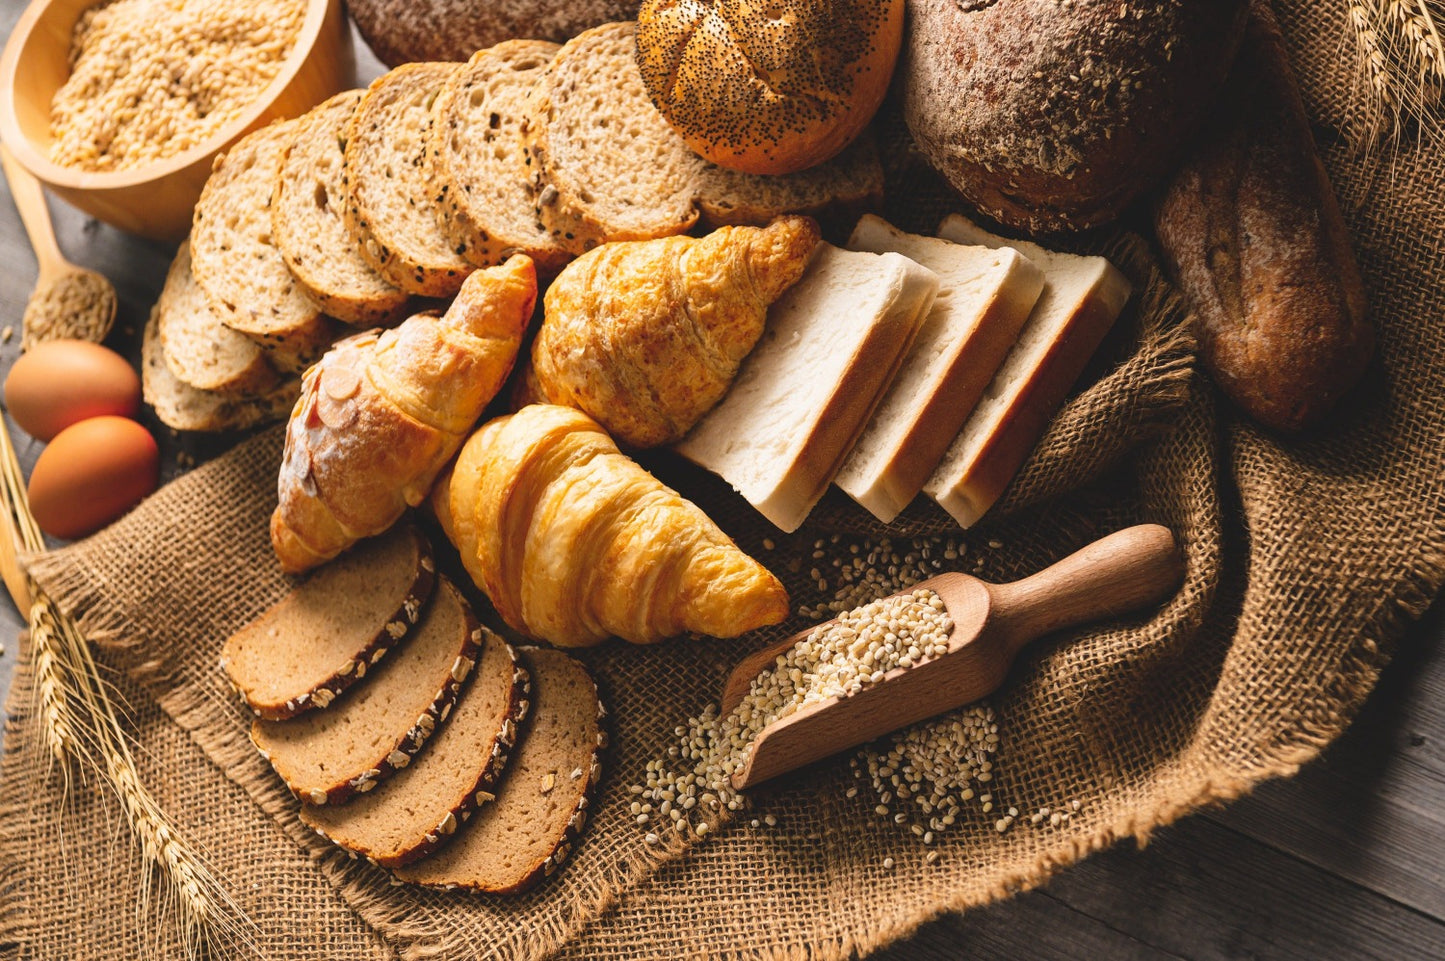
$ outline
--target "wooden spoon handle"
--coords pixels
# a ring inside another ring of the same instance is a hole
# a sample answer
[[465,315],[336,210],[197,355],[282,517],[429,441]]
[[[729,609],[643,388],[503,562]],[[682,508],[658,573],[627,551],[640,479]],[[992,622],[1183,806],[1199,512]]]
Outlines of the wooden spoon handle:
[[1121,530],[1092,543],[1034,575],[1013,583],[988,586],[991,599],[991,626],[1001,632],[1011,658],[1024,644],[1053,631],[1130,612],[1163,601],[1182,583],[1185,562],[1169,529],[1158,525],[1141,525]]
[[65,270],[67,263],[58,245],[42,187],[38,179],[20,164],[4,144],[0,142],[0,164],[3,168],[16,207],[21,217],[37,259],[40,274],[48,279]]

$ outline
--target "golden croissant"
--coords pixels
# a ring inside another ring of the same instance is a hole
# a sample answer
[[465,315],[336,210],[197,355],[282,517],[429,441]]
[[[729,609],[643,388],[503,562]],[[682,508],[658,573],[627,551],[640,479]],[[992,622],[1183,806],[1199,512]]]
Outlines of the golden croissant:
[[594,420],[578,410],[550,405],[533,405],[487,423],[466,441],[450,473],[440,479],[432,496],[433,509],[470,575],[509,625],[526,635],[565,647],[588,646],[614,635],[635,643],[651,643],[686,631],[726,638],[781,621],[790,609],[786,591],[776,577],[741,550],[704,513],[625,456]]
[[386,531],[405,510],[424,501],[438,473],[456,451],[511,370],[538,294],[532,260],[520,255],[469,277],[445,315],[417,314],[391,330],[366,332],[339,342],[304,375],[302,394],[291,415],[278,482],[279,503],[270,521],[273,549],[286,572],[298,573],[327,561],[356,541]]
[[820,239],[817,224],[808,217],[786,216],[764,227],[723,227],[702,238],[678,236],[655,240],[602,244],[562,270],[544,297],[544,316],[526,373],[524,399],[576,407],[594,417],[618,442],[640,449],[679,440],[723,396],[764,329],[768,307],[801,277]]

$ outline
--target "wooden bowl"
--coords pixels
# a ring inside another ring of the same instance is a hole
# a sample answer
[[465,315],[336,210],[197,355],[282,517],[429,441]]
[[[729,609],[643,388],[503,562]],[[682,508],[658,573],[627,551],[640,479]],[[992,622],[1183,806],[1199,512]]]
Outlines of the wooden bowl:
[[122,171],[91,172],[50,162],[50,109],[54,95],[69,75],[68,57],[73,29],[82,12],[99,0],[34,0],[23,14],[0,56],[0,136],[21,164],[55,192],[76,207],[118,228],[153,239],[175,241],[189,233],[194,207],[213,166],[215,156],[250,131],[278,118],[297,116],[328,97],[354,85],[355,58],[341,0],[308,0],[308,9],[295,44],[277,76],[240,116],[193,148],[154,163]]

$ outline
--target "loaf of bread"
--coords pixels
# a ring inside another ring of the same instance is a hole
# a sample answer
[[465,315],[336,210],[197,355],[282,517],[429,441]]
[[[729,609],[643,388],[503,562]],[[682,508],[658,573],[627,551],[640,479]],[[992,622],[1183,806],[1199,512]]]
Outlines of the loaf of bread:
[[733,543],[701,510],[650,475],[621,452],[596,422],[578,410],[550,405],[532,405],[483,425],[465,444],[450,473],[439,481],[432,497],[433,509],[471,576],[509,626],[531,637],[568,647],[594,645],[614,635],[634,643],[652,643],[687,631],[727,638],[782,620],[788,613],[788,596],[776,578]]
[[759,174],[788,174],[832,159],[865,128],[884,98],[902,42],[904,0],[782,0],[771,5],[698,3],[687,0],[644,0],[638,13],[637,58],[644,84],[652,101],[692,150],[719,166]]
[[1156,207],[1156,230],[1168,264],[1194,309],[1202,362],[1225,393],[1258,422],[1280,430],[1296,430],[1321,423],[1368,366],[1375,342],[1363,285],[1334,193],[1319,159],[1279,31],[1267,3],[1256,3],[1245,46],[1217,114]]
[[906,122],[924,156],[969,202],[1002,223],[1030,233],[1078,230],[1110,221],[1173,169],[1221,88],[1243,32],[1248,0],[1015,0],[961,3],[956,0],[908,0],[909,31],[900,69]]
[[567,266],[547,291],[543,321],[532,347],[529,384],[542,402],[578,407],[600,423],[619,442],[638,449],[679,440],[723,395],[763,330],[769,306],[801,277],[818,242],[818,226],[806,217],[783,217],[766,228],[723,227],[701,239],[678,236],[649,241],[609,243],[594,249]]
[[291,416],[278,482],[279,502],[271,520],[271,541],[284,570],[296,573],[326,561],[358,539],[385,531],[407,508],[423,502],[439,470],[451,458],[509,374],[536,300],[536,278],[530,259],[520,256],[472,275],[443,317],[417,314],[394,329],[356,335],[341,342],[306,373],[302,396]]

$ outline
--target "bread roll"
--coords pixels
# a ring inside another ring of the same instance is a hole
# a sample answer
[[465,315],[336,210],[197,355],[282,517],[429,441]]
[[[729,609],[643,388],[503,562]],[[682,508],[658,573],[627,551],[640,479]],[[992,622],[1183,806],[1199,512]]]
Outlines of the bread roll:
[[638,13],[637,58],[649,96],[691,149],[720,166],[757,174],[783,174],[805,169],[834,157],[863,130],[885,95],[902,43],[904,0],[776,0],[772,4],[702,3],[697,0],[644,0]]
[[1032,233],[1079,230],[1111,221],[1173,168],[1192,133],[1222,86],[1241,37],[1247,13],[1247,0],[996,0],[907,0],[910,31],[900,70],[906,122],[927,160],[970,202],[1001,223]]

